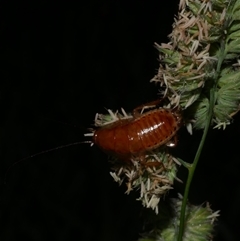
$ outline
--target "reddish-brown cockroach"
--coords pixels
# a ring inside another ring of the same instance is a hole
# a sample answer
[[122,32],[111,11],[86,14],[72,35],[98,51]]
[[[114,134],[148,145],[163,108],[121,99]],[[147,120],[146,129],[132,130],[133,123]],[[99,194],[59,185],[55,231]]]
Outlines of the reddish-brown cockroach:
[[90,143],[95,144],[108,154],[115,156],[123,160],[129,160],[133,157],[141,156],[164,145],[170,146],[174,146],[174,142],[170,142],[175,136],[181,125],[182,118],[179,108],[170,109],[164,108],[157,108],[143,113],[144,110],[157,105],[162,100],[158,100],[138,107],[133,110],[133,116],[128,116],[124,111],[125,118],[119,117],[116,121],[102,126],[94,131],[90,134],[86,134],[86,136],[92,136],[92,141],[84,141],[72,143],[43,151],[22,159],[8,167],[7,173],[12,167],[21,162],[30,158],[49,152],[67,147],[84,143]]
[[164,145],[172,146],[175,145],[171,141],[175,136],[181,125],[182,116],[179,109],[156,108],[144,113],[139,113],[139,109],[147,109],[148,106],[152,106],[152,102],[139,107],[135,108],[133,112],[133,116],[128,118],[120,118],[114,122],[103,126],[93,132],[92,136],[93,136],[92,142],[102,149],[104,151],[109,154],[120,158],[128,161],[131,157],[143,155]]

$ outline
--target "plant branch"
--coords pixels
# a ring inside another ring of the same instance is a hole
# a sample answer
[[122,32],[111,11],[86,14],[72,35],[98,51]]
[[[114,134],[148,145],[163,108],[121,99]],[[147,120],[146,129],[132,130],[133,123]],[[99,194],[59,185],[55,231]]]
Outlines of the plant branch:
[[180,221],[178,237],[178,241],[182,241],[183,236],[184,232],[185,220],[185,215],[186,207],[188,199],[189,192],[192,180],[202,151],[211,122],[212,119],[215,102],[215,91],[218,80],[220,76],[220,72],[223,61],[225,56],[224,53],[225,44],[222,40],[221,43],[220,50],[221,48],[220,54],[217,65],[216,75],[214,81],[213,79],[213,84],[210,90],[209,103],[208,113],[206,122],[203,134],[197,151],[193,162],[191,166],[188,167],[188,176],[186,185],[182,202],[181,212],[180,217]]

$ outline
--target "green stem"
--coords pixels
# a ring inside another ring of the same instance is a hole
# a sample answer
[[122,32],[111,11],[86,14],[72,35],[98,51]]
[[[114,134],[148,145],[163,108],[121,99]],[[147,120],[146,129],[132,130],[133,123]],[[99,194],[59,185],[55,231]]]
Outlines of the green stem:
[[213,112],[215,101],[215,91],[220,74],[221,67],[224,59],[224,49],[225,45],[224,41],[222,41],[220,46],[221,52],[217,66],[216,75],[214,81],[214,83],[210,90],[209,103],[208,113],[206,123],[202,137],[197,151],[193,162],[188,168],[188,176],[186,185],[182,202],[182,204],[180,216],[180,221],[178,237],[177,241],[182,241],[183,236],[184,232],[185,218],[185,214],[188,197],[189,192],[191,183],[201,154],[206,138],[211,122],[213,114]]
[[202,138],[200,143],[192,165],[188,168],[189,172],[188,173],[188,177],[184,193],[184,195],[182,203],[180,218],[180,224],[179,228],[178,241],[182,241],[182,239],[184,231],[185,213],[187,202],[190,187],[194,174],[195,170],[197,166],[205,141],[211,122],[213,112],[214,100],[214,89],[212,88],[210,92],[210,101],[208,113],[208,119],[207,119],[205,127]]

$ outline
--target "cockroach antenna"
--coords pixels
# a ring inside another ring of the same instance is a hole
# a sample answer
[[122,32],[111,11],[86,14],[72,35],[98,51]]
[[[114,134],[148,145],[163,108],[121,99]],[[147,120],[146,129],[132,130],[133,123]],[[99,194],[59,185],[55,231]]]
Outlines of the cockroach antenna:
[[9,172],[13,167],[17,165],[23,161],[27,160],[40,155],[51,152],[68,147],[77,145],[85,143],[93,145],[93,142],[91,141],[83,141],[79,142],[76,142],[68,144],[63,145],[53,148],[36,153],[27,157],[23,158],[9,166],[6,172],[4,179],[4,184],[5,186],[7,182],[7,176]]

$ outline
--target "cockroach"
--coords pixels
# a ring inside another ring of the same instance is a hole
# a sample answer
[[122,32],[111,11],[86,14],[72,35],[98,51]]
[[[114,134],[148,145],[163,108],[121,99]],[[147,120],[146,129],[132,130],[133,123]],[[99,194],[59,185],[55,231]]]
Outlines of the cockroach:
[[[179,108],[170,109],[161,107],[145,112],[143,110],[154,107],[162,100],[158,100],[138,107],[133,110],[133,115],[130,117],[126,117],[127,115],[125,112],[125,118],[121,118],[109,124],[107,124],[95,130],[90,134],[92,137],[92,141],[84,141],[72,143],[43,151],[22,159],[10,166],[7,171],[5,177],[5,183],[6,181],[6,176],[8,172],[12,167],[21,162],[30,158],[70,146],[77,145],[84,143],[90,143],[96,145],[105,152],[122,160],[129,160],[133,157],[142,156],[148,152],[150,152],[162,146],[174,146],[176,141],[172,142],[175,137],[177,132],[181,126],[182,121],[181,112]],[[89,134],[85,135],[89,137]]]
[[[121,159],[128,160],[135,156],[140,156],[152,151],[162,146],[173,146],[176,144],[172,141],[176,136],[177,132],[181,126],[182,120],[180,108],[166,109],[168,108],[156,108],[143,113],[142,112],[150,106],[161,101],[154,101],[138,107],[134,109],[132,117],[120,119],[114,122],[103,126],[92,132],[92,142],[102,149],[105,152]],[[142,109],[140,113],[138,111]]]

